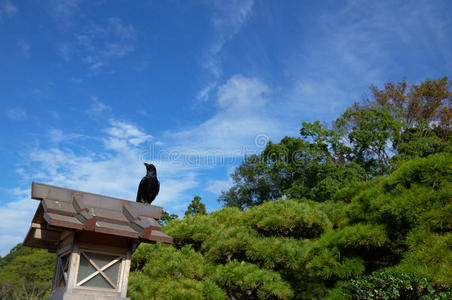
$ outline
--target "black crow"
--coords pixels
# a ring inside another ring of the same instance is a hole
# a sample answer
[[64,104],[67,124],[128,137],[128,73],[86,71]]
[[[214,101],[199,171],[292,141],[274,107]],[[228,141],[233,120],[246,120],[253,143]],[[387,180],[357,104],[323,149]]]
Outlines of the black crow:
[[139,185],[137,195],[136,202],[140,202],[144,203],[151,204],[158,194],[160,188],[160,184],[157,178],[157,172],[155,166],[152,164],[144,163],[147,171],[146,176],[143,177]]

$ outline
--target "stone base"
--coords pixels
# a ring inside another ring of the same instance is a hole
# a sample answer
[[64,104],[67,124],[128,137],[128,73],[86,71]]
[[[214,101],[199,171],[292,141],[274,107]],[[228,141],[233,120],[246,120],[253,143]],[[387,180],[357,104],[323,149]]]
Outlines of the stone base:
[[86,294],[77,293],[75,294],[69,293],[59,294],[56,293],[55,295],[52,295],[45,300],[129,300],[131,299],[127,297],[113,296],[102,295]]

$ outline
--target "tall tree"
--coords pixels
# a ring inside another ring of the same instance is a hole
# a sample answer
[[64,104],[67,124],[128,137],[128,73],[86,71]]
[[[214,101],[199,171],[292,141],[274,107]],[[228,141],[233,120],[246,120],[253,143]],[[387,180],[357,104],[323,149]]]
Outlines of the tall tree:
[[196,195],[190,204],[187,208],[186,213],[185,211],[185,216],[205,215],[206,214],[206,210],[205,206],[201,201],[201,197]]
[[228,206],[235,206],[241,209],[260,204],[267,200],[274,200],[280,197],[301,198],[305,197],[317,201],[324,201],[332,198],[337,191],[350,183],[369,179],[378,175],[388,174],[406,160],[417,157],[422,157],[441,152],[452,152],[451,131],[452,108],[452,83],[448,77],[432,80],[428,79],[418,84],[408,85],[405,80],[395,83],[386,83],[382,89],[375,86],[370,86],[370,95],[360,103],[356,103],[342,114],[333,124],[333,128],[329,128],[318,121],[311,123],[303,122],[299,137],[285,137],[278,143],[269,142],[261,154],[247,157],[231,176],[234,184],[228,191],[223,192],[218,200]]
[[281,196],[281,191],[276,182],[278,176],[274,176],[275,174],[270,171],[263,160],[261,155],[253,155],[249,156],[245,156],[244,160],[241,165],[237,167],[235,171],[231,176],[234,184],[228,191],[222,192],[219,201],[224,203],[227,206],[239,207],[241,209],[251,206],[260,204],[267,200],[274,200]]
[[452,82],[446,77],[433,80],[427,79],[419,84],[408,85],[405,79],[397,83],[386,83],[382,89],[375,86],[370,87],[370,96],[366,98],[360,103],[356,103],[337,120],[335,125],[346,132],[349,144],[353,147],[353,160],[361,164],[373,175],[386,173],[390,171],[392,167],[399,165],[401,161],[416,157],[424,157],[434,153],[451,151],[452,146],[450,140],[452,130],[451,126],[452,112]]

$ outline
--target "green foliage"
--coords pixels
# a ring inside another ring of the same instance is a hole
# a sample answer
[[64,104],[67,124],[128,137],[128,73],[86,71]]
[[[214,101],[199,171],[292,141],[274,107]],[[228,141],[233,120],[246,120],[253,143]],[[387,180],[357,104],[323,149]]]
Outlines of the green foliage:
[[340,128],[344,128],[348,133],[347,138],[352,146],[349,156],[349,160],[356,162],[371,176],[387,173],[390,168],[390,154],[387,146],[388,142],[393,142],[399,139],[400,132],[404,126],[403,121],[393,117],[388,108],[374,106],[364,109],[349,109],[336,121],[336,125]]
[[181,247],[187,245],[191,245],[194,249],[199,250],[203,242],[222,228],[215,218],[212,218],[208,216],[195,216],[193,217],[185,218],[181,220],[177,220],[169,223],[165,228],[166,233],[173,237],[175,247]]
[[409,233],[407,239],[408,251],[404,253],[404,258],[400,265],[400,269],[411,273],[418,274],[428,279],[432,282],[439,285],[452,284],[452,232],[441,234],[433,233],[423,228],[419,228]]
[[234,261],[226,265],[222,265],[218,266],[214,275],[215,280],[227,291],[229,297],[233,299],[288,299],[292,297],[293,293],[288,284],[280,279],[281,277],[278,273],[263,269],[260,269],[255,265],[243,262]]
[[184,247],[179,250],[171,246],[161,245],[141,245],[133,255],[132,271],[129,282],[129,296],[133,299],[149,299],[153,298],[162,299],[226,299],[227,295],[236,299],[289,299],[293,293],[288,283],[283,281],[278,273],[260,268],[253,264],[233,261],[225,265],[214,265],[205,260],[203,256],[189,247]]
[[379,226],[364,224],[355,224],[357,225],[347,226],[341,229],[327,232],[318,239],[308,244],[305,249],[305,254],[303,258],[306,264],[306,269],[310,276],[325,279],[337,278],[338,279],[343,279],[362,274],[365,270],[365,258],[370,258],[373,249],[378,249],[388,242],[388,237],[383,227]]
[[450,107],[452,96],[452,82],[445,78],[433,80],[428,79],[418,85],[408,86],[405,80],[396,84],[390,83],[385,84],[383,90],[371,85],[371,96],[360,103],[356,103],[342,114],[334,123],[331,129],[317,121],[312,123],[303,122],[299,137],[285,137],[278,143],[269,142],[262,154],[244,158],[244,162],[238,167],[232,176],[233,184],[229,191],[223,192],[219,200],[226,206],[235,206],[243,209],[282,197],[297,199],[306,198],[320,202],[333,199],[348,186],[379,176],[388,174],[399,167],[404,162],[413,158],[424,157],[439,153],[452,153],[452,142],[450,138],[452,134],[452,111]]
[[354,198],[351,203],[350,214],[355,220],[363,219],[375,222],[386,224],[396,231],[405,232],[414,226],[424,224],[434,231],[443,232],[452,230],[452,205],[451,201],[452,189],[452,154],[444,153],[422,158],[415,159],[406,163],[393,173],[385,178],[381,179],[375,186],[366,190]]
[[184,247],[178,251],[174,247],[160,244],[148,245],[140,245],[133,256],[131,268],[132,272],[129,279],[129,295],[133,300],[146,299],[226,299],[226,294],[216,283],[209,279],[210,275],[213,271],[213,267],[205,261],[201,254],[197,253],[192,249],[188,247]]
[[0,299],[43,299],[50,295],[51,282],[53,274],[53,268],[55,260],[55,255],[47,252],[46,250],[29,248],[19,244],[12,249],[10,253],[1,259],[0,274]]
[[337,290],[333,291],[328,295],[327,299],[414,299],[450,299],[452,296],[452,292],[445,287],[440,287],[435,289],[427,279],[420,276],[402,272],[398,270],[383,271],[375,272],[372,275],[360,277],[349,281],[344,284]]
[[201,201],[201,197],[196,195],[190,204],[187,208],[186,213],[185,211],[185,216],[204,215],[206,214],[206,210],[205,206]]
[[212,261],[225,263],[231,261],[231,259],[238,259],[243,260],[245,257],[245,251],[249,248],[256,238],[257,234],[254,230],[245,227],[237,226],[227,227],[222,230],[216,232],[216,234],[210,238],[203,244],[202,249],[208,259]]
[[301,264],[304,241],[291,238],[287,238],[270,237],[266,238],[255,238],[245,252],[246,259],[266,269],[279,270],[298,270]]
[[265,164],[260,155],[253,155],[251,156],[245,156],[243,163],[239,166],[231,176],[234,184],[229,191],[223,192],[218,201],[224,202],[226,206],[231,206],[243,209],[247,207],[263,203],[263,201],[276,199],[282,194],[275,183],[276,177],[265,170]]
[[178,216],[175,214],[169,214],[167,211],[163,210],[162,213],[161,217],[158,221],[161,225],[165,225],[166,224],[170,221],[173,220],[178,219]]
[[246,213],[248,225],[264,235],[273,235],[285,237],[308,238],[319,236],[322,232],[331,228],[331,223],[327,216],[322,211],[317,210],[306,202],[299,202],[291,200],[279,200],[274,202],[267,202],[251,209]]

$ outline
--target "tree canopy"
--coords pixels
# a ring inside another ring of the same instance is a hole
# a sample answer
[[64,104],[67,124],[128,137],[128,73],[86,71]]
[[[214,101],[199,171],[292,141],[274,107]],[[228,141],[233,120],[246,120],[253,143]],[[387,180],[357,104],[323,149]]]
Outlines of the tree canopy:
[[242,209],[281,197],[298,198],[304,197],[317,201],[325,201],[331,199],[337,191],[345,186],[369,180],[375,177],[389,174],[400,166],[403,162],[416,157],[426,157],[432,154],[452,151],[451,133],[452,103],[452,81],[446,77],[433,80],[428,79],[418,84],[408,85],[405,80],[395,83],[386,83],[382,89],[375,86],[370,86],[370,95],[348,109],[329,127],[318,121],[311,123],[303,121],[299,137],[285,137],[278,143],[269,142],[262,154],[246,157],[232,175],[233,185],[228,191],[224,191],[218,200],[226,206],[235,206]]

